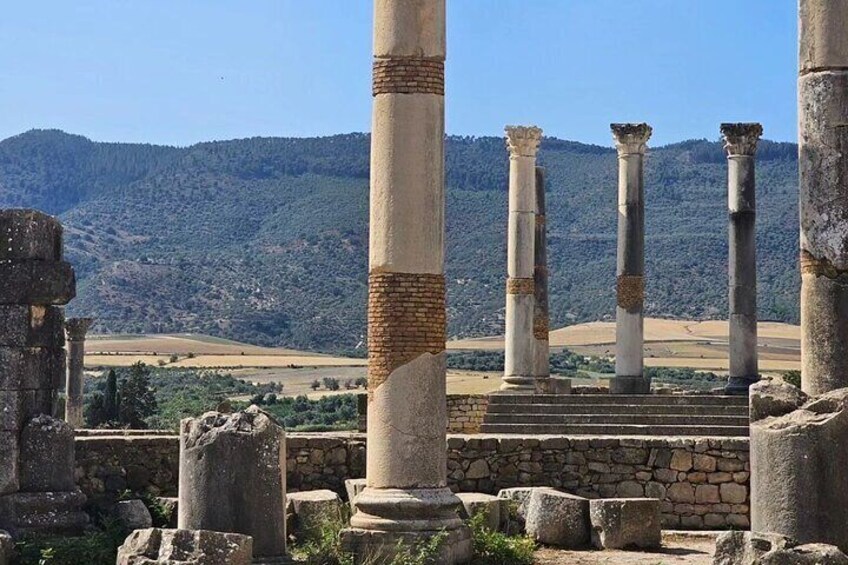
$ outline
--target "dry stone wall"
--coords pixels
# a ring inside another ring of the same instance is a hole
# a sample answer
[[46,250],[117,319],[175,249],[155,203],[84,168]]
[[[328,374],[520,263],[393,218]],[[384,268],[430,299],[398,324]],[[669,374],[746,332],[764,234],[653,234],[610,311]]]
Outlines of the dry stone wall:
[[[447,433],[474,434],[480,433],[481,427],[488,408],[489,399],[488,395],[482,394],[478,395],[462,394],[447,394]],[[358,429],[361,433],[367,430],[367,394],[360,394],[358,406]]]
[[[688,529],[749,528],[749,455],[747,438],[631,438],[627,437],[495,436],[482,435],[452,435],[448,437],[448,483],[453,491],[495,493],[502,488],[521,486],[552,486],[590,498],[649,496],[661,499],[662,527]],[[86,494],[95,498],[114,496],[124,489],[147,490],[157,495],[172,496],[176,495],[179,452],[179,442],[177,436],[84,436],[76,439],[76,482]],[[366,438],[362,433],[292,433],[287,435],[287,483],[290,491],[330,489],[345,497],[344,479],[365,477]]]

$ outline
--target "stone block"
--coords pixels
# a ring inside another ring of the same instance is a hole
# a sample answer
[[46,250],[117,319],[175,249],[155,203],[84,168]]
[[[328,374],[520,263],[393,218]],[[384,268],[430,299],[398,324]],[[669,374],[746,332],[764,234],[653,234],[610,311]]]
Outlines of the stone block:
[[342,510],[343,504],[338,494],[330,490],[316,490],[290,493],[286,497],[286,506],[287,532],[296,539],[303,541],[316,539],[320,535],[322,527],[329,523],[340,523],[344,520]]
[[571,378],[555,377],[551,377],[535,379],[535,392],[538,394],[571,394]]
[[152,517],[146,505],[138,499],[118,501],[115,505],[112,513],[114,517],[123,527],[125,531],[130,532],[136,530],[152,528]]
[[538,489],[533,491],[528,500],[526,510],[525,527],[527,535],[536,541],[543,544],[566,548],[582,548],[589,545],[590,537],[589,500],[578,496],[547,489]]
[[549,487],[514,487],[500,490],[497,497],[506,501],[501,508],[501,529],[510,534],[523,534],[525,531],[525,524],[527,505],[532,493],[537,490],[550,490],[558,492]]
[[20,444],[20,489],[25,492],[56,492],[73,491],[76,487],[74,479],[74,433],[72,428],[65,422],[46,415],[40,415],[29,421],[22,430]]
[[800,545],[796,540],[779,534],[768,532],[751,532],[734,531],[721,534],[717,539],[713,565],[848,565],[848,557],[835,546],[824,544],[814,544]]
[[355,514],[357,510],[355,506],[355,497],[366,488],[367,480],[363,478],[359,478],[357,479],[349,479],[345,480],[345,487],[350,508],[351,515]]
[[797,387],[781,381],[769,379],[762,379],[749,387],[749,415],[752,422],[761,420],[770,417],[778,417],[793,411],[805,403],[810,398]]
[[0,496],[0,522],[17,539],[28,535],[43,536],[68,536],[81,535],[88,524],[88,515],[82,510],[87,498],[78,490],[66,492],[18,492]]
[[63,325],[64,315],[61,308],[52,306],[13,305],[0,305],[0,346],[21,347],[42,347],[60,349],[64,346],[64,330]]
[[252,565],[253,541],[250,536],[238,534],[201,530],[169,529],[152,528],[136,531],[128,536],[118,551],[116,565]]
[[76,286],[74,272],[70,264],[65,262],[49,262],[34,260],[0,262],[0,304],[57,305],[64,305],[74,298]]
[[63,255],[62,242],[63,228],[58,220],[37,210],[25,209],[7,209],[0,211],[0,239],[3,243],[0,247],[0,261],[27,259],[32,259],[44,261],[60,261]]
[[0,565],[10,565],[14,552],[14,548],[15,544],[13,539],[9,533],[3,530],[0,530]]
[[0,390],[34,390],[57,389],[64,378],[65,370],[65,351],[60,348],[43,348],[37,347],[25,348],[0,346]]
[[721,483],[720,488],[721,502],[733,504],[743,504],[747,499],[747,489],[744,485],[740,485],[735,483]]
[[693,456],[691,452],[678,449],[673,451],[670,464],[671,469],[682,472],[689,472],[693,467]]
[[462,508],[459,509],[460,516],[464,519],[469,519],[474,516],[481,513],[485,516],[484,524],[492,531],[498,531],[501,526],[501,509],[505,501],[495,496],[481,493],[457,493],[456,496],[462,501]]
[[[344,552],[367,556],[367,563],[393,563],[404,562],[397,559],[399,552],[404,548],[421,546],[431,541],[439,532],[430,531],[410,532],[368,530],[352,528],[341,531],[341,544]],[[443,539],[431,561],[440,565],[451,565],[470,562],[473,552],[473,544],[469,530],[466,527],[452,530],[442,531]]]
[[18,465],[19,459],[18,433],[9,431],[0,431],[0,452],[4,454],[0,459],[0,495],[11,493],[15,492],[19,490],[19,469]]
[[589,501],[593,545],[599,549],[658,548],[661,544],[661,530],[660,501],[656,499],[640,498],[620,498],[618,499],[602,499]]

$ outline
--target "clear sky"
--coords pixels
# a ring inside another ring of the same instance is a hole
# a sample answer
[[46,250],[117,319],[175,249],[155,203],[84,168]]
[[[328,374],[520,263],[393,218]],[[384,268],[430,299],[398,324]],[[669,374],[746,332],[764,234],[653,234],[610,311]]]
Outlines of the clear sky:
[[[33,0],[4,2],[0,24],[0,139],[33,128],[57,128],[105,141],[133,141],[182,145],[206,140],[256,136],[310,136],[369,130],[372,0]],[[535,123],[559,138],[610,145],[610,121],[647,121],[654,126],[653,146],[695,137],[717,139],[721,121],[761,121],[768,139],[796,140],[797,1],[793,0],[448,0],[447,131],[456,135],[501,135],[504,123]]]

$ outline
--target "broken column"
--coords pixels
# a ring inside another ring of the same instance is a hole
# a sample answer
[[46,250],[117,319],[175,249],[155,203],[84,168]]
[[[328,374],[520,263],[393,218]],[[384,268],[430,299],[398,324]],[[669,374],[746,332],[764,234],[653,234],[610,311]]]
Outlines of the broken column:
[[444,240],[444,104],[445,0],[374,0],[373,106],[371,148],[370,231],[368,327],[367,487],[356,498],[357,511],[343,535],[344,547],[360,556],[391,557],[400,542],[424,541],[443,531],[446,535],[438,562],[447,564],[465,562],[471,555],[470,533],[457,516],[458,499],[446,486],[446,396]]
[[501,390],[534,392],[537,367],[536,356],[536,339],[534,330],[535,314],[535,279],[536,199],[536,154],[541,138],[542,130],[534,126],[507,126],[505,130],[510,157],[509,189],[508,248],[507,265],[508,275],[506,292],[505,369]]
[[549,322],[547,248],[546,239],[545,171],[545,169],[537,166],[535,170],[535,185],[536,201],[534,251],[534,308],[533,331],[535,342],[535,367],[534,376],[538,379],[545,379],[550,376],[549,353]]
[[725,123],[720,126],[728,159],[729,258],[729,380],[724,390],[729,394],[747,394],[749,386],[759,379],[757,345],[757,295],[755,207],[755,154],[758,140],[762,134],[762,126],[757,123]]
[[94,321],[90,318],[71,318],[65,321],[67,360],[67,374],[65,390],[66,394],[65,403],[65,420],[73,427],[78,429],[84,427],[84,419],[83,414],[85,339],[87,331]]
[[74,485],[74,460],[73,431],[64,423],[51,417],[58,387],[65,373],[63,314],[62,307],[75,295],[75,279],[71,266],[63,260],[62,227],[54,218],[33,210],[2,210],[0,214],[0,407],[0,528],[18,537],[28,534],[59,534],[78,533],[87,524],[87,517],[80,509],[86,498]]
[[616,319],[616,358],[615,377],[610,379],[610,394],[650,394],[650,379],[645,377],[643,367],[644,244],[644,202],[643,173],[644,155],[653,129],[645,123],[610,124],[618,154],[619,173],[618,196],[617,298]]
[[798,95],[799,133],[799,175],[801,294],[801,358],[803,391],[813,395],[848,386],[848,247],[848,128],[848,31],[848,3],[843,0],[801,0],[799,6],[799,72]]
[[178,528],[188,530],[207,530],[245,534],[253,537],[253,556],[259,560],[282,559],[286,554],[285,508],[286,470],[285,432],[271,416],[254,405],[244,411],[233,414],[209,412],[196,419],[185,419],[181,422],[178,517]]

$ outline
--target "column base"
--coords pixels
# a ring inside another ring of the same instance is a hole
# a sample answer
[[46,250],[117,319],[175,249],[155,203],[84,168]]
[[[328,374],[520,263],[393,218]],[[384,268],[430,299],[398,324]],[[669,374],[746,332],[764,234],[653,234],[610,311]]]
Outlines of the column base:
[[343,552],[354,554],[356,564],[389,563],[404,551],[411,550],[413,556],[418,548],[430,542],[437,536],[443,536],[438,548],[435,563],[450,565],[469,563],[473,554],[473,544],[470,529],[465,526],[452,530],[413,531],[409,532],[370,530],[355,528],[347,528],[340,533]]
[[609,388],[610,394],[651,394],[651,379],[644,376],[616,376],[609,379]]
[[536,394],[543,394],[566,395],[571,393],[571,379],[562,377],[546,377],[542,378],[537,378],[535,382],[535,390]]
[[755,375],[753,376],[746,376],[742,377],[738,376],[731,376],[728,381],[724,389],[725,393],[729,395],[749,395],[749,387],[760,379],[759,375]]
[[533,394],[536,390],[536,378],[533,376],[519,376],[511,375],[502,377],[503,382],[500,387],[500,391],[512,393],[522,393]]

